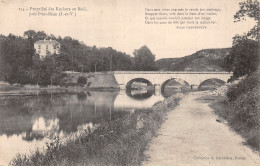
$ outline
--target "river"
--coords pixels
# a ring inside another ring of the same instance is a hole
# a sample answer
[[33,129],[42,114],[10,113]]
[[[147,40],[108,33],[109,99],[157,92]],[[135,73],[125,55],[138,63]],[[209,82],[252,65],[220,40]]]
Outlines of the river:
[[101,119],[109,119],[118,114],[131,113],[136,109],[147,108],[151,106],[155,103],[163,100],[166,96],[158,93],[136,90],[130,91],[94,91],[84,92],[76,94],[44,92],[40,92],[39,95],[31,96],[4,96],[0,97],[0,159],[0,163],[8,164],[18,153],[25,154],[38,148],[42,148],[49,139],[49,135],[56,135],[63,137],[73,132],[93,127],[98,124]]

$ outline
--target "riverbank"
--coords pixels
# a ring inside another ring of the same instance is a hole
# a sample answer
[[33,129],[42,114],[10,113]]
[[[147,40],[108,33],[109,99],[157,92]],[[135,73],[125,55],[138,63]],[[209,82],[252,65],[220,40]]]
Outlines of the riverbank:
[[191,165],[195,166],[208,165],[221,166],[225,165],[236,166],[258,166],[260,163],[259,155],[243,144],[244,140],[241,136],[234,132],[224,123],[219,123],[222,122],[219,118],[209,106],[209,103],[213,102],[217,99],[223,98],[223,96],[213,96],[215,95],[207,96],[212,92],[192,92],[182,98],[178,106],[168,114],[167,119],[160,129],[158,133],[159,136],[153,139],[150,144],[149,150],[144,153],[149,156],[148,161],[143,163],[144,166],[171,165]]
[[28,156],[22,155],[16,157],[11,163],[13,165],[84,165],[140,165],[145,158],[144,152],[152,138],[152,137],[156,135],[158,130],[165,119],[168,112],[178,105],[178,102],[182,95],[175,95],[161,102],[156,103],[154,106],[148,109],[140,109],[128,114],[118,115],[110,120],[111,119],[102,120],[94,131],[90,129],[78,133],[72,134],[65,139],[57,137],[54,137],[52,143],[48,145],[45,152],[36,152]]
[[[12,95],[39,95],[40,91],[44,92],[42,91],[53,93],[80,93],[88,91],[103,91],[120,90],[120,88],[117,83],[114,77],[114,76],[109,73],[106,73],[99,72],[95,73],[77,73],[67,74],[66,78],[71,81],[67,83],[60,85],[50,85],[46,86],[32,85],[24,85],[16,84],[12,85],[7,82],[1,81],[0,82],[0,94],[1,96]],[[77,81],[80,76],[87,78],[88,82],[87,83],[82,85],[77,83]]]
[[113,91],[120,90],[119,88],[115,87],[97,87],[89,88],[78,86],[71,87],[55,86],[48,86],[44,87],[36,86],[20,86],[5,84],[7,85],[0,85],[0,96],[24,96],[39,95],[49,93],[53,94],[58,93],[68,93],[72,94],[77,93],[84,93],[90,91]]

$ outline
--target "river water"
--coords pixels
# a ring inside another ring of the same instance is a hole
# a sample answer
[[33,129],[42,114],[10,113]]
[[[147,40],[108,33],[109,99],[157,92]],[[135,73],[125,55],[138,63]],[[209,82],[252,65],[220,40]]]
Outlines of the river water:
[[129,113],[139,108],[147,108],[151,106],[155,103],[163,100],[165,96],[158,93],[136,90],[134,91],[92,91],[75,94],[61,93],[41,92],[36,96],[5,96],[0,98],[0,160],[0,164],[6,164],[9,162],[19,153],[23,154],[45,146],[46,141],[48,141],[50,135],[57,135],[62,137],[73,132],[86,129],[89,127],[91,128],[97,124],[101,119],[110,118],[117,114]]

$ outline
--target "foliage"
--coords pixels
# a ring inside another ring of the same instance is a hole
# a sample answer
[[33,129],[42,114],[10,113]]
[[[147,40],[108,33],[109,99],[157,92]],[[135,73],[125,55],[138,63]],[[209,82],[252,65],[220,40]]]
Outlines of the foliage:
[[237,84],[232,86],[228,89],[227,96],[227,100],[214,103],[212,106],[216,113],[221,117],[227,120],[228,123],[233,129],[244,137],[246,141],[246,143],[254,149],[259,151],[260,149],[259,127],[260,121],[260,116],[258,103],[259,103],[259,83],[260,72],[255,72]]
[[38,59],[39,64],[36,65],[35,68],[39,67],[39,71],[37,73],[37,83],[41,84],[42,85],[58,85],[63,76],[62,71],[63,67],[61,66],[59,66],[54,57],[50,56],[46,56],[43,60]]
[[244,79],[240,82],[239,83],[232,86],[228,88],[227,94],[228,100],[232,102],[236,100],[239,96],[243,95],[250,91],[251,91],[259,85],[259,74],[257,74],[253,73],[252,75],[245,79]]
[[[98,48],[95,46],[91,47],[68,36],[63,38],[54,36],[53,34],[49,35],[42,31],[29,30],[24,32],[23,37],[10,34],[8,36],[0,35],[0,47],[1,51],[0,58],[0,78],[1,78],[11,83],[30,84],[39,84],[41,85],[58,84],[62,76],[62,71],[92,72],[99,71],[129,70],[134,70],[134,58],[122,52],[117,51],[111,47],[105,48]],[[50,39],[57,40],[61,45],[60,55],[47,55],[44,59],[40,59],[38,55],[35,52],[34,47],[34,43],[39,40],[43,40],[44,39]],[[152,61],[149,60],[148,69],[146,65],[146,70],[151,70],[154,63],[154,57],[149,49],[145,47],[146,51],[147,49],[149,54],[145,54],[141,59],[145,59],[145,57],[152,55]],[[142,50],[140,50],[141,54],[143,54]]]
[[259,64],[259,54],[258,50],[259,44],[260,17],[260,10],[259,12],[260,7],[259,2],[256,0],[255,1],[251,0],[247,0],[247,1],[239,3],[240,9],[239,9],[234,16],[235,22],[243,21],[247,18],[251,18],[255,20],[256,24],[248,33],[241,36],[237,35],[233,38],[233,44],[231,54],[226,57],[225,62],[228,70],[231,71],[235,71],[231,80],[248,74],[249,75],[255,71],[256,71]]
[[87,82],[87,78],[86,77],[80,76],[77,81],[78,84],[83,85],[81,84],[86,84]]
[[110,65],[112,71],[117,70],[131,70],[133,66],[132,63],[132,58],[128,55],[124,53],[116,51],[110,47],[106,48],[97,48],[96,46],[90,47],[82,43],[80,43],[76,40],[74,40],[68,37],[63,38],[65,39],[61,39],[61,38],[57,40],[61,43],[61,54],[57,55],[56,56],[56,60],[57,58],[59,64],[63,66],[65,71],[91,72],[100,71],[110,71]]
[[250,91],[246,92],[239,96],[233,103],[234,107],[233,109],[237,111],[235,113],[236,121],[235,119],[233,123],[236,123],[241,122],[247,125],[248,128],[253,128],[258,127],[259,122],[260,124],[259,114],[257,109],[258,97],[258,91],[257,87],[255,87]]
[[152,71],[156,69],[155,60],[155,56],[147,46],[143,46],[139,49],[134,51],[133,53],[135,57],[134,60],[135,65],[135,69],[139,71]]
[[[244,20],[248,17],[252,18],[256,21],[256,25],[245,35],[240,36],[236,35],[233,39],[233,44],[232,49],[230,53],[225,59],[228,70],[234,71],[233,76],[231,79],[232,80],[242,76],[247,75],[244,79],[237,84],[233,85],[228,89],[227,96],[227,100],[221,103],[217,103],[214,107],[217,108],[215,112],[227,120],[231,127],[245,138],[248,145],[259,151],[260,144],[259,133],[260,116],[259,111],[258,105],[259,101],[259,78],[260,74],[258,69],[259,67],[259,20],[260,16],[259,9],[259,2],[257,1],[247,0],[247,1],[239,3],[241,9],[234,15],[235,21],[240,21]],[[216,106],[216,105],[220,105],[222,107]]]
[[258,46],[258,42],[247,38],[248,37],[242,36],[238,36],[238,35],[234,37],[234,39],[232,49],[229,55],[225,57],[225,61],[228,71],[233,71],[233,77],[236,78],[249,74],[249,75],[257,70],[259,64],[260,58],[259,60]]
[[259,35],[260,27],[259,29],[260,13],[260,6],[258,1],[256,0],[247,0],[247,1],[239,3],[240,8],[239,12],[238,10],[234,16],[235,22],[242,21],[246,20],[246,16],[247,17],[251,18],[255,20],[257,24],[248,32],[246,36],[250,37],[259,41]]
[[259,131],[260,118],[259,109],[257,104],[259,103],[259,85],[260,81],[259,79],[260,75],[259,71],[256,72],[252,73],[251,75],[247,77],[236,85],[231,86],[228,90],[227,94],[228,100],[227,104],[230,108],[226,110],[225,108],[225,112],[226,111],[228,110],[228,114],[230,114],[226,117],[229,118],[229,122],[234,128],[237,131],[244,137],[246,138],[247,144],[248,144],[254,148],[254,149],[259,150],[260,145],[260,141],[259,136],[257,131]]
[[24,84],[29,83],[30,78],[28,78],[30,71],[30,67],[33,65],[32,58],[34,54],[34,50],[32,46],[29,44],[28,40],[24,39],[20,37],[17,37],[11,34],[6,37],[2,38],[3,42],[0,43],[1,45],[1,57],[2,63],[6,63],[6,67],[10,70],[6,70],[5,73],[1,73],[3,74],[5,79],[9,81],[11,83],[19,83]]
[[34,30],[29,30],[24,32],[24,37],[29,40],[30,44],[33,45],[33,43],[39,40],[47,39],[47,37],[48,37],[46,33],[42,31],[35,32]]
[[9,36],[3,37],[3,41],[1,43],[2,52],[1,53],[1,60],[5,63],[9,70],[5,70],[3,74],[5,80],[9,81],[10,83],[31,84],[49,85],[50,84],[58,84],[62,76],[62,66],[58,65],[56,60],[55,60],[54,56],[48,56],[41,60],[38,55],[35,54],[33,45],[32,39],[40,38],[39,36],[44,37],[45,36],[43,32],[36,33],[38,36],[33,38],[33,32],[25,32],[28,36],[28,38],[24,38],[10,34]]

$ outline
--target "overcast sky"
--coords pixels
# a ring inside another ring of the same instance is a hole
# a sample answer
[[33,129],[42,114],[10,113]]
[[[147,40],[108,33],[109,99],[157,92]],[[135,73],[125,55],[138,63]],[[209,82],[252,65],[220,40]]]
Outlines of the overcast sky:
[[[10,33],[17,35],[23,35],[23,32],[30,29],[37,31],[44,31],[48,34],[53,34],[56,36],[70,36],[81,41],[90,46],[96,45],[98,47],[112,47],[119,51],[125,52],[132,55],[133,51],[146,44],[156,56],[156,59],[187,56],[201,49],[214,48],[224,48],[232,46],[232,37],[236,34],[241,34],[248,31],[253,25],[252,19],[246,22],[234,23],[233,16],[238,9],[240,0],[148,0],[70,0],[4,0],[5,2],[0,3],[0,33],[6,35]],[[208,29],[196,30],[177,30],[175,25],[150,25],[144,24],[144,18],[145,8],[218,8],[222,10],[217,17],[218,24],[208,26]],[[56,17],[52,16],[44,17],[29,17],[27,12],[19,12],[18,7],[28,8],[33,7],[87,7],[87,12],[78,13],[76,17]]]

